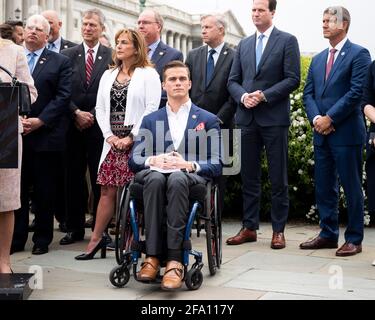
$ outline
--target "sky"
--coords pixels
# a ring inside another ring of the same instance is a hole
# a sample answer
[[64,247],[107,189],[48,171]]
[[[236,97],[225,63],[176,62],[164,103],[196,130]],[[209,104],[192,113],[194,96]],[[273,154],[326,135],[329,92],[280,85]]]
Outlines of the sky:
[[[341,5],[347,8],[350,12],[352,21],[348,36],[351,41],[367,48],[371,53],[373,59],[375,59],[375,0],[370,0],[278,0],[274,23],[279,29],[294,34],[297,38],[302,52],[320,52],[328,46],[327,40],[323,38],[321,24],[323,12],[328,6]],[[255,30],[252,24],[251,17],[251,12],[252,0],[153,0],[155,3],[166,4],[190,13],[208,13],[214,11],[222,12],[229,9],[234,13],[244,30],[248,35],[252,34]]]

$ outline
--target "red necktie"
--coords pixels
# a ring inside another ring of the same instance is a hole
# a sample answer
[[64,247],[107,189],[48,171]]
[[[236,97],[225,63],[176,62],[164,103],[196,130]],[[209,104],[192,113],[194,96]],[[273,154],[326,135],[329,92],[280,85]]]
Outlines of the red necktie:
[[86,63],[86,81],[87,85],[89,85],[91,78],[94,65],[94,60],[93,55],[94,51],[93,49],[89,49],[88,51],[88,55]]
[[335,53],[339,50],[335,49],[331,49],[330,51],[330,55],[329,60],[326,67],[326,72],[325,79],[327,80],[332,69],[334,63]]

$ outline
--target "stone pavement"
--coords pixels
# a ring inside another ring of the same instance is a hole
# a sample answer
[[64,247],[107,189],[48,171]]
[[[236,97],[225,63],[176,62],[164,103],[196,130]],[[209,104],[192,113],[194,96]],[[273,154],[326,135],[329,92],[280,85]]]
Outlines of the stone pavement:
[[[30,266],[41,266],[43,271],[43,290],[33,290],[30,300],[45,300],[54,299],[69,300],[73,299],[134,300],[168,300],[172,299],[185,300],[259,300],[284,300],[349,299],[362,300],[375,299],[375,267],[370,264],[375,258],[375,228],[366,228],[362,253],[352,257],[340,258],[335,256],[335,250],[302,250],[298,248],[299,243],[318,234],[318,226],[299,224],[288,224],[286,231],[287,248],[282,250],[270,250],[272,230],[270,224],[262,224],[258,233],[258,241],[237,246],[223,246],[223,263],[221,268],[213,278],[209,274],[207,264],[203,268],[204,280],[201,288],[197,291],[188,291],[184,285],[178,292],[162,292],[159,286],[139,283],[132,278],[123,289],[114,288],[109,282],[108,275],[110,271],[116,264],[114,253],[107,251],[107,258],[88,261],[76,261],[73,257],[85,250],[89,237],[88,231],[84,241],[67,246],[61,246],[57,243],[64,234],[56,232],[49,253],[41,256],[35,256],[30,253],[32,244],[30,239],[25,252],[17,253],[12,256],[13,268],[15,272],[27,272]],[[223,241],[238,231],[240,223],[226,220],[223,224]],[[193,231],[193,248],[206,254],[204,231],[200,239]],[[341,230],[339,246],[343,243],[343,230]]]

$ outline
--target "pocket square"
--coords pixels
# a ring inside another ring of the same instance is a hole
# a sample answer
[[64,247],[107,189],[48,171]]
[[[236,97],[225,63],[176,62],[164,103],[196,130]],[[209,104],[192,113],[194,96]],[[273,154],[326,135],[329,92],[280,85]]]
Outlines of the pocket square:
[[206,123],[203,122],[199,123],[195,129],[195,131],[200,131],[205,129],[205,124]]

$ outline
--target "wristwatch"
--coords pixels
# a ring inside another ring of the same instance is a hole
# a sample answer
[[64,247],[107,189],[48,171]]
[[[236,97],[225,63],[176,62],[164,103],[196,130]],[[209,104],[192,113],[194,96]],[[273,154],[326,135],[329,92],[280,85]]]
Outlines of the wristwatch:
[[195,162],[191,162],[192,168],[191,174],[192,173],[193,173],[197,171],[197,166]]

